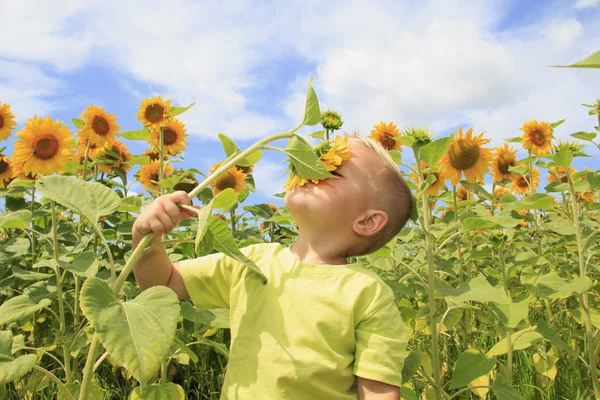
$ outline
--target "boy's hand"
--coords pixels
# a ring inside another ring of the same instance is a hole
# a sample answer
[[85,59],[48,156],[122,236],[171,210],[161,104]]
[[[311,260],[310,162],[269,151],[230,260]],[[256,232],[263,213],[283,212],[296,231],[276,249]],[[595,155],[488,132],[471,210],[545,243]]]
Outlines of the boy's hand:
[[[157,237],[169,233],[184,219],[190,218],[195,215],[193,212],[178,207],[177,204],[191,205],[191,200],[185,191],[179,191],[169,194],[163,195],[154,200],[150,205],[143,209],[133,226],[133,231],[134,235],[144,236],[152,232]],[[199,206],[193,206],[199,208]]]

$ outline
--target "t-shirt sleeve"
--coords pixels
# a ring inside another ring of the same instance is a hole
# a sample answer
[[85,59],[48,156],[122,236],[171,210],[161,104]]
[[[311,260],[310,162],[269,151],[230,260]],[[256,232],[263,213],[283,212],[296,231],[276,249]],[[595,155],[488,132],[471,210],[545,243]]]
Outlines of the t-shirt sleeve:
[[186,289],[194,305],[199,311],[216,308],[230,308],[230,292],[232,287],[238,280],[245,266],[233,259],[221,253],[216,253],[194,259],[184,260],[179,262],[179,269]]
[[360,321],[355,329],[355,361],[353,371],[354,375],[400,387],[402,383],[401,375],[407,346],[407,331],[395,302],[393,294],[382,298],[382,304]]

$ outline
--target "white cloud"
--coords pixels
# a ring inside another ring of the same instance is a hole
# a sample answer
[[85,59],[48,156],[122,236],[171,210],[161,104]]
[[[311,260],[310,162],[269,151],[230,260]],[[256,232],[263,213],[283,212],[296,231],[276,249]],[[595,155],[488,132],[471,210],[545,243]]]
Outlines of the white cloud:
[[265,196],[271,197],[275,194],[282,192],[287,177],[281,174],[287,166],[283,163],[276,163],[264,160],[257,164],[254,168],[253,176],[255,181],[257,190]]
[[598,0],[578,0],[575,5],[575,8],[582,9],[584,8],[595,7],[598,5]]

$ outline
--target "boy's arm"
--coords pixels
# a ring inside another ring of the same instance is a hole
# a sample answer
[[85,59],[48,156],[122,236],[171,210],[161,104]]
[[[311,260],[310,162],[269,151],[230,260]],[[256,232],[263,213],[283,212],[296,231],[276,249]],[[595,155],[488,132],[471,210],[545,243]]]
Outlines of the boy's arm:
[[400,400],[400,391],[399,387],[391,385],[381,382],[357,376],[357,380],[358,400]]
[[[171,232],[176,225],[183,219],[191,217],[194,213],[178,208],[176,204],[191,204],[189,197],[185,191],[179,191],[174,193],[161,196],[144,209],[134,224],[132,230],[132,246],[134,250],[145,235],[153,232],[155,236],[148,247],[161,243],[163,234]],[[190,298],[185,287],[177,264],[172,264],[163,246],[157,246],[146,253],[134,267],[134,276],[142,290],[154,286],[160,285],[169,287],[175,292],[180,300],[186,300]]]

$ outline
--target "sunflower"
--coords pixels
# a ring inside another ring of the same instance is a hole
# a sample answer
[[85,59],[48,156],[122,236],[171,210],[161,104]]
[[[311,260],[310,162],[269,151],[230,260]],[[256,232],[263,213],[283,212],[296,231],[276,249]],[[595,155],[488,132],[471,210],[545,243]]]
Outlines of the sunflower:
[[575,193],[577,198],[582,200],[581,201],[585,204],[590,204],[595,203],[596,199],[596,193],[592,191],[586,191],[584,192],[577,192]]
[[399,132],[395,123],[391,122],[387,124],[381,121],[380,124],[374,126],[374,128],[371,132],[370,137],[374,140],[378,142],[387,150],[397,150],[401,151],[401,144],[392,138],[400,136],[400,132]]
[[13,171],[10,160],[4,155],[0,153],[0,188],[6,188],[10,182]]
[[[152,161],[151,163],[142,165],[139,171],[137,176],[138,180],[142,184],[144,188],[151,189],[158,191],[158,185],[150,181],[159,181],[159,172],[160,166],[158,161]],[[166,178],[170,175],[172,171],[172,167],[167,163],[164,167],[164,178]]]
[[85,109],[81,115],[81,119],[84,121],[84,125],[79,134],[81,136],[87,136],[92,144],[99,146],[111,145],[115,139],[115,133],[120,130],[120,126],[116,122],[116,118],[113,114],[109,114],[101,107],[91,105]]
[[[155,161],[159,160],[160,156],[159,152],[155,150],[147,150],[141,155],[143,156],[147,156],[149,157],[151,161]],[[163,159],[166,160],[169,158],[169,154],[168,153],[164,153],[166,154],[163,154]]]
[[330,172],[336,170],[340,166],[342,162],[351,158],[351,154],[350,147],[348,143],[348,138],[346,135],[343,140],[338,136],[331,142],[331,146],[329,150],[325,153],[320,158],[324,165],[326,169]]
[[102,157],[115,162],[111,164],[98,164],[98,168],[103,172],[107,173],[111,173],[113,169],[119,169],[125,173],[127,173],[131,167],[131,164],[121,164],[133,160],[133,156],[128,150],[125,144],[117,140],[115,140],[111,147],[106,148],[106,153]]
[[[426,193],[431,196],[435,196],[441,191],[445,189],[445,184],[444,180],[440,178],[439,172],[423,172],[423,175],[425,182],[431,174],[435,176],[435,181],[426,189]],[[415,166],[415,171],[410,171],[409,177],[418,185],[422,184],[416,171],[416,163]],[[429,166],[425,161],[421,161],[421,165],[423,170],[424,171],[430,168]]]
[[[521,176],[515,176],[513,179],[512,191],[518,194],[526,194],[530,192],[530,181],[531,177],[529,173],[525,177]],[[535,193],[537,187],[539,183],[539,179],[540,173],[537,168],[533,167],[531,176],[533,175],[532,189]]]
[[493,193],[494,197],[499,200],[504,194],[509,194],[510,192],[509,190],[501,186],[497,186],[494,190]]
[[[79,135],[78,144],[76,148],[77,152],[77,157],[81,163],[84,161],[86,151],[89,139],[89,136],[85,135]],[[93,161],[95,158],[104,156],[105,152],[107,148],[104,146],[91,143],[88,153],[88,161]]]
[[[285,184],[284,188],[287,192],[297,186],[302,186],[306,185],[309,181],[308,179],[304,178],[299,175],[294,171],[292,171]],[[316,184],[320,181],[318,180],[313,180],[311,181]]]
[[466,188],[463,186],[462,186],[456,191],[457,199],[460,201],[465,201],[469,199],[470,195]]
[[473,183],[482,178],[489,168],[489,164],[492,157],[492,153],[490,149],[480,147],[484,144],[488,143],[491,139],[484,139],[481,132],[478,136],[473,137],[473,126],[463,135],[462,127],[459,127],[459,132],[450,145],[447,154],[444,155],[438,163],[443,167],[442,176],[446,179],[451,179],[453,185],[457,185],[460,181],[464,172],[465,179],[469,182]]
[[503,146],[495,147],[496,152],[491,162],[493,179],[494,181],[499,182],[505,179],[512,179],[514,175],[509,171],[509,167],[517,165],[516,156],[517,150],[511,147],[509,147],[507,143],[504,143]]
[[11,161],[12,173],[12,177],[21,180],[34,180],[38,178],[37,174],[30,173],[26,175],[23,171],[23,162],[18,162]]
[[[229,170],[223,173],[214,180],[210,185],[213,189],[213,194],[216,195],[227,188],[231,188],[235,190],[235,192],[239,193],[243,190],[243,186],[245,179],[245,174],[236,168],[232,166]],[[210,174],[214,173],[219,167],[222,163],[216,163],[210,170]]]
[[321,114],[321,123],[323,127],[327,130],[334,131],[340,129],[343,124],[341,117],[337,112],[331,110],[327,110]]
[[266,205],[271,209],[271,212],[272,210],[275,214],[278,210],[278,208],[274,205],[269,203],[269,204]]
[[[198,186],[199,183],[196,178],[194,174],[190,172],[183,180],[176,184],[173,188],[174,191],[184,191],[188,193]],[[176,176],[184,173],[184,171],[180,169],[176,169],[174,172]]]
[[[184,150],[187,145],[185,138],[187,136],[185,125],[178,120],[174,118],[173,119],[165,123],[163,130],[163,139],[164,149],[166,153],[174,155],[179,153]],[[160,144],[160,134],[158,129],[153,129],[150,136],[152,142],[159,148]]]
[[531,121],[526,121],[520,129],[524,132],[520,139],[524,148],[531,151],[534,155],[539,156],[549,153],[552,148],[551,140],[554,139],[552,127],[547,122],[539,122],[535,120],[529,120]]
[[[563,183],[568,183],[568,178],[566,170],[564,167],[553,167],[549,169],[549,173],[547,179],[548,182],[557,182],[559,181]],[[571,166],[569,168],[572,177],[576,172],[576,169]]]
[[16,125],[15,118],[14,114],[12,114],[9,104],[4,104],[0,102],[0,140],[6,140],[10,135],[12,131]]
[[138,120],[142,122],[146,126],[153,130],[157,130],[161,127],[165,126],[168,120],[171,116],[170,109],[170,100],[163,101],[162,97],[158,96],[157,97],[144,99],[141,104],[137,116]]
[[71,138],[71,133],[66,125],[59,121],[54,121],[49,117],[43,118],[35,116],[25,122],[25,126],[17,135],[20,139],[14,143],[14,151],[12,157],[13,163],[23,163],[22,168],[22,173],[35,175],[39,174],[44,175],[49,175],[56,172],[60,173],[64,171],[66,166],[73,154]]

